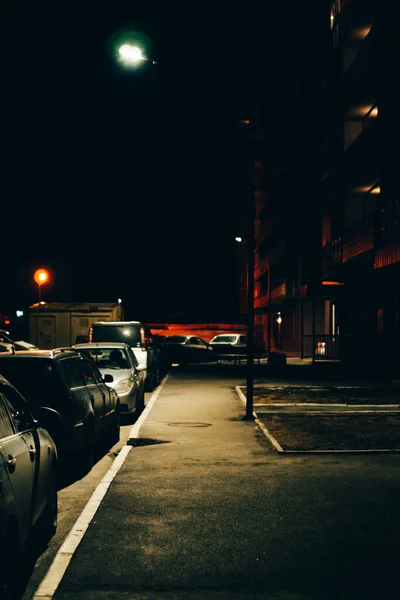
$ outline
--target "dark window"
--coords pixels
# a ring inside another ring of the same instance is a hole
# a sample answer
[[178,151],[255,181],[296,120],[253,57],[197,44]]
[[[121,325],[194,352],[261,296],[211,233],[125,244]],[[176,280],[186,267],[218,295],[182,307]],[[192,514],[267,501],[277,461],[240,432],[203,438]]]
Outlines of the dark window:
[[33,417],[29,410],[25,401],[18,392],[9,386],[2,386],[1,394],[5,405],[6,405],[13,421],[18,432],[22,432],[32,428],[33,424]]
[[137,325],[99,325],[93,324],[92,329],[92,342],[111,342],[109,341],[118,342],[122,342],[127,344],[132,347],[141,348],[141,327]]
[[65,374],[69,387],[73,389],[84,386],[85,383],[79,368],[80,364],[80,360],[72,359],[63,360],[61,364]]
[[91,385],[101,383],[101,375],[99,371],[87,361],[82,360],[79,364],[79,369],[86,385]]
[[65,388],[57,370],[57,366],[53,360],[45,358],[9,356],[0,355],[0,371],[18,390],[30,404],[32,410],[35,414],[35,408],[42,406],[47,406],[55,409],[61,411],[65,403],[67,394]]
[[5,406],[3,396],[0,390],[0,439],[7,437],[14,434],[14,429],[9,415]]
[[235,335],[220,335],[222,336],[217,336],[213,342],[214,343],[234,343],[236,340],[237,339]]
[[169,336],[166,338],[166,342],[169,343],[179,343],[181,344],[186,342],[187,338],[186,336],[180,336],[176,335],[178,336]]

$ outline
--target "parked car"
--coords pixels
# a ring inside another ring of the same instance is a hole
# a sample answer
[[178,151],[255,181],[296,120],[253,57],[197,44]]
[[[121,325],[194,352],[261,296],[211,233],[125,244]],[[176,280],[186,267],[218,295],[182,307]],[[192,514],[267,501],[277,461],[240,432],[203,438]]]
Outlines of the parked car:
[[5,330],[0,330],[0,342],[14,345],[15,349],[18,350],[23,350],[38,349],[37,347],[30,343],[23,340],[18,340],[16,341],[11,338],[9,332]]
[[7,379],[0,375],[0,598],[4,600],[14,598],[15,585],[20,575],[20,569],[25,552],[34,535],[40,535],[46,542],[56,533],[58,512],[58,459],[56,446],[47,429],[50,425],[56,426],[61,420],[60,415],[47,407],[38,411],[39,419],[35,418],[23,396]]
[[[227,357],[230,355],[243,355],[247,354],[247,336],[242,334],[234,333],[228,333],[224,334],[219,334],[215,336],[210,340],[209,344],[213,349],[217,357]],[[264,356],[266,352],[266,348],[264,342],[254,341],[254,356],[259,357]]]
[[152,336],[154,346],[158,349],[159,355],[159,363],[160,379],[162,379],[166,374],[170,365],[168,355],[168,351],[166,341],[166,335],[154,334]]
[[144,324],[138,321],[102,321],[92,323],[89,332],[89,342],[120,342],[127,343],[132,349],[139,363],[146,367],[146,391],[152,391],[160,382],[162,378],[160,371],[160,353],[158,345],[154,341],[150,328]]
[[13,353],[15,351],[15,347],[13,344],[0,341],[0,353],[3,352]]
[[20,351],[13,354],[0,353],[0,373],[19,389],[28,402],[34,415],[38,414],[39,409],[44,406],[54,409],[60,413],[61,419],[59,426],[49,430],[57,446],[60,461],[63,466],[72,465],[77,472],[82,475],[90,471],[93,464],[95,452],[98,445],[106,442],[111,446],[119,440],[120,431],[119,399],[116,391],[105,384],[112,382],[112,375],[102,376],[91,360],[75,350],[61,348],[52,350]]
[[168,359],[170,365],[177,364],[184,366],[191,363],[211,362],[218,360],[211,346],[200,337],[189,335],[173,335],[171,336],[166,336],[165,341],[167,348]]
[[113,381],[108,384],[117,392],[120,402],[120,414],[138,414],[144,409],[145,403],[145,390],[146,368],[144,365],[140,365],[131,347],[124,343],[114,342],[93,342],[95,343],[81,344],[74,345],[73,348],[86,355],[93,361],[104,378],[107,375],[112,375]]

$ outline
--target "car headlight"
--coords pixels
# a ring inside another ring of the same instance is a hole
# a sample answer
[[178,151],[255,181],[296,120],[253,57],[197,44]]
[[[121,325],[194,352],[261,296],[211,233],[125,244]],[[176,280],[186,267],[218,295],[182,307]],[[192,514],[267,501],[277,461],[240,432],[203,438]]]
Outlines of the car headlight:
[[127,393],[131,390],[133,386],[133,382],[129,379],[125,379],[116,383],[114,387],[115,391],[119,394]]

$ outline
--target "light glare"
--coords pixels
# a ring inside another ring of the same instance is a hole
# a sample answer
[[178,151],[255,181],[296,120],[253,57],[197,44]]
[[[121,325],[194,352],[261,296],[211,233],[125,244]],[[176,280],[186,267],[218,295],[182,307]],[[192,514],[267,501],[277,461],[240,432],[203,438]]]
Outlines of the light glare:
[[127,66],[136,66],[142,61],[146,60],[141,49],[139,47],[128,44],[123,44],[118,50],[120,61],[124,63]]

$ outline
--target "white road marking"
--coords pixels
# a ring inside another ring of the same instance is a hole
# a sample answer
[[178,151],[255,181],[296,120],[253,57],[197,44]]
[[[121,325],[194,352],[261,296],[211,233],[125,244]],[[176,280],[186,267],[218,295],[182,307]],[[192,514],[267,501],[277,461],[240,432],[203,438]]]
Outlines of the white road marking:
[[[74,553],[82,539],[103,499],[110,485],[132,448],[130,445],[124,445],[112,465],[100,482],[57,553],[47,572],[31,600],[51,600],[53,597],[66,571]],[[129,439],[138,437],[139,432],[142,425],[159,395],[168,378],[167,374],[150,399],[144,410],[130,432]]]

